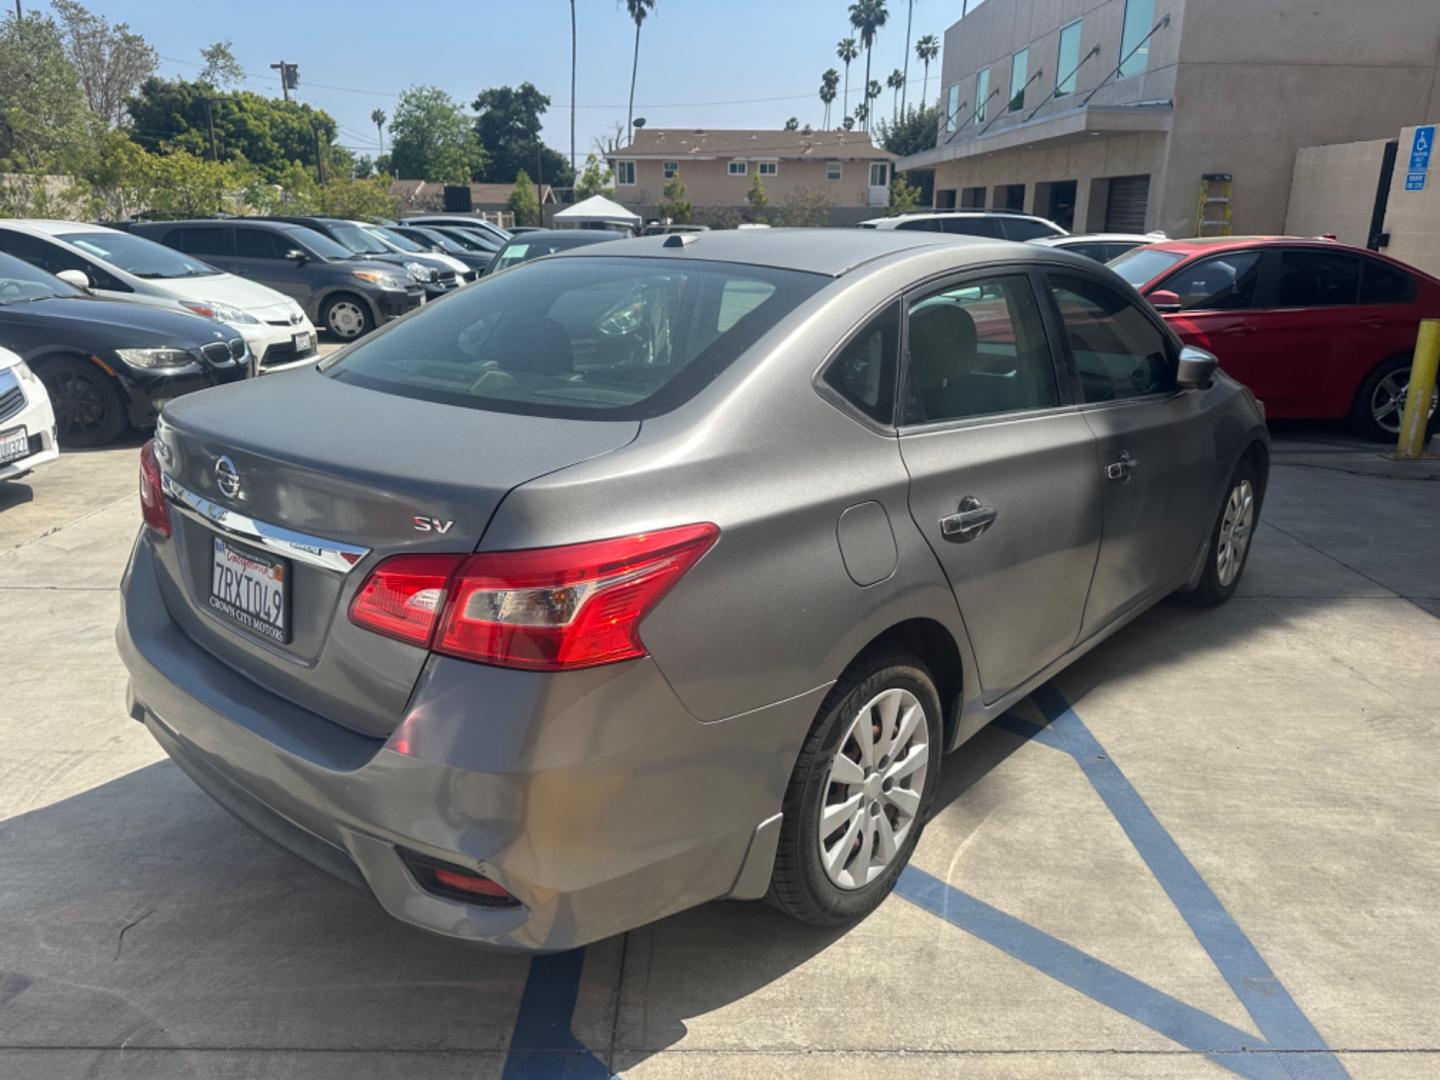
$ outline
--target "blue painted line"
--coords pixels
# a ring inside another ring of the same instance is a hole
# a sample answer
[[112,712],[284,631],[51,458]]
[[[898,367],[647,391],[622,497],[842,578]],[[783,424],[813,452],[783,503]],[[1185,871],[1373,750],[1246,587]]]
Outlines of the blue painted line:
[[613,1080],[610,1069],[574,1036],[571,1029],[583,964],[584,949],[576,949],[569,952],[533,957],[522,996],[501,1080]]

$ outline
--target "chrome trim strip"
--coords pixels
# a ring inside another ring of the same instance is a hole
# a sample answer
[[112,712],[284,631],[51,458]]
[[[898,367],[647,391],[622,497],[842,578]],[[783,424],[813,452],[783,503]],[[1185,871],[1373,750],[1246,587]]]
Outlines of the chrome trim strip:
[[345,574],[351,571],[370,553],[370,549],[310,535],[254,519],[215,503],[185,488],[167,474],[162,473],[161,480],[164,493],[178,510],[203,524],[294,560]]

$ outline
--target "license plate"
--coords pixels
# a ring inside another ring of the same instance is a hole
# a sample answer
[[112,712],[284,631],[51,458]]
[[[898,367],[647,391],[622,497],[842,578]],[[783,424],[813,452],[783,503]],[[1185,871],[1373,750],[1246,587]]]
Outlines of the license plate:
[[236,546],[214,536],[210,595],[209,602],[212,609],[255,634],[282,644],[289,640],[287,595],[288,565],[284,560],[275,559],[251,549]]
[[29,455],[29,440],[26,428],[20,427],[0,433],[0,464],[4,464]]
[[312,334],[306,332],[293,335],[293,347],[297,353],[301,353],[305,352],[313,348],[315,343]]

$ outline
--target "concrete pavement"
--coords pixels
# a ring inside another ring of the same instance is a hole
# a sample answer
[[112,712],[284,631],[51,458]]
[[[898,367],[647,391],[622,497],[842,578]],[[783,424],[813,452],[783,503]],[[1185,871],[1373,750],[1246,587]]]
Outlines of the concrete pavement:
[[1440,1074],[1440,796],[1440,703],[1434,687],[1440,640],[1440,464],[1395,463],[1325,427],[1280,431],[1265,515],[1239,596],[1215,611],[1166,602],[1068,670],[1052,688],[946,760],[938,807],[901,890],[867,921],[837,932],[805,929],[761,904],[712,903],[566,957],[534,962],[462,949],[399,926],[362,898],[266,845],[202,795],[123,712],[124,675],[112,648],[117,579],[138,524],[134,479],[136,444],[65,457],[25,482],[0,487],[0,624],[6,628],[6,690],[0,701],[0,1078],[369,1077],[880,1077],[1428,1077]]

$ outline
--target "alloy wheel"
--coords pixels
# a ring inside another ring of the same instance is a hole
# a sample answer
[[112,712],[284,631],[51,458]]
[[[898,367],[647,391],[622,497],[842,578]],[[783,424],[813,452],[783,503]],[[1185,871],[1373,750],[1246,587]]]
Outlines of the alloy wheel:
[[[1370,404],[1372,418],[1377,425],[1388,433],[1398,435],[1405,405],[1409,378],[1408,370],[1400,368],[1384,376],[1376,385],[1372,393]],[[1440,387],[1433,391],[1429,414],[1433,416],[1440,399]]]
[[1218,582],[1223,588],[1232,584],[1240,572],[1252,533],[1255,515],[1254,489],[1249,479],[1241,479],[1231,491],[1226,502],[1221,522],[1216,555],[1216,569]]
[[106,424],[109,403],[102,387],[92,378],[68,369],[45,381],[56,419],[57,431],[61,442],[80,436],[94,435]]
[[923,705],[909,689],[891,688],[878,693],[856,713],[837,746],[828,775],[826,795],[819,814],[818,835],[822,865],[830,881],[845,890],[859,889],[886,873],[917,823],[929,764],[929,729]]
[[331,331],[341,338],[351,339],[360,335],[364,331],[366,320],[365,314],[355,302],[340,300],[331,306],[327,315],[327,322]]

